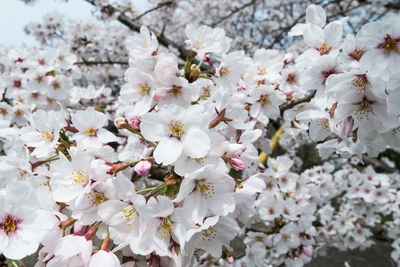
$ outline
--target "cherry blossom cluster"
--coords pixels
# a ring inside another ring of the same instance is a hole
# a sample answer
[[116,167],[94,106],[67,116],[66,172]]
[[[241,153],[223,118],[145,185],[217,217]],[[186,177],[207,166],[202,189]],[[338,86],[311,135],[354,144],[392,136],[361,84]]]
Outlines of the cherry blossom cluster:
[[[0,175],[0,253],[11,261],[33,255],[37,260],[36,266],[184,266],[232,265],[237,266],[302,266],[330,246],[344,249],[365,248],[373,244],[375,227],[380,226],[393,242],[392,258],[399,263],[400,208],[398,201],[400,186],[398,172],[384,173],[362,163],[363,155],[376,156],[387,148],[398,150],[400,146],[399,74],[400,50],[400,18],[394,14],[364,25],[356,36],[342,34],[347,18],[327,24],[324,8],[312,5],[307,8],[306,23],[291,28],[290,35],[303,37],[308,48],[301,55],[268,49],[256,49],[251,56],[240,50],[231,50],[232,41],[223,29],[189,24],[185,26],[185,45],[189,52],[183,63],[174,52],[162,48],[154,33],[143,25],[137,34],[91,22],[75,23],[73,33],[64,35],[66,43],[53,50],[0,48],[0,94],[0,138],[1,142]],[[319,141],[317,147],[324,164],[301,170],[303,159],[295,153],[300,145]],[[122,66],[92,66],[86,64],[125,59],[129,64],[125,72]],[[48,38],[57,31],[50,27],[37,27],[34,34]],[[283,155],[273,156],[278,145],[284,150]],[[275,129],[272,139],[268,139],[267,127]],[[245,250],[239,251],[234,243],[243,242]],[[96,1],[107,7],[109,1]],[[393,169],[393,163],[387,158],[386,163]],[[115,32],[110,38],[109,29]]]

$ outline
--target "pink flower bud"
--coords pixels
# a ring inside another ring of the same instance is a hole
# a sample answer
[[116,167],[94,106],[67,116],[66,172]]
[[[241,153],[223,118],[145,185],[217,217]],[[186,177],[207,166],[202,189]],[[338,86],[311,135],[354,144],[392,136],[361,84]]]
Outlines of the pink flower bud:
[[124,118],[117,118],[116,120],[115,118],[114,125],[119,129],[121,129],[123,125],[127,124],[127,120]]
[[293,95],[294,91],[292,90],[293,91],[288,91],[283,93],[285,94],[287,98],[291,98]]
[[350,116],[343,120],[343,121],[341,125],[341,130],[340,135],[339,137],[343,139],[344,138],[348,137],[351,132],[353,128],[354,123],[354,119]]
[[134,117],[130,118],[128,120],[129,125],[134,129],[139,131],[140,129],[140,125],[141,121],[137,118]]
[[311,247],[309,246],[303,246],[303,254],[309,257],[312,257],[313,251]]
[[234,259],[232,255],[231,255],[227,257],[227,260],[229,264],[234,264]]
[[245,165],[243,161],[236,157],[230,159],[230,164],[234,169],[241,170],[245,170]]
[[239,156],[239,155],[247,149],[244,145],[240,144],[229,144],[228,148],[225,154],[226,157],[231,158]]
[[150,172],[150,170],[152,166],[152,162],[146,160],[142,160],[134,166],[134,169],[138,175],[143,176],[147,176]]

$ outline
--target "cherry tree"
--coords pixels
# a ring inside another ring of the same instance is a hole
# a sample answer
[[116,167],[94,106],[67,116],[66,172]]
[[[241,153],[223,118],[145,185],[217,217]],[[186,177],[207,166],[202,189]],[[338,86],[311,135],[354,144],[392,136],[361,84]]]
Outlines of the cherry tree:
[[60,14],[47,14],[41,22],[32,22],[25,29],[40,42],[40,47],[19,49],[0,47],[0,92],[2,96],[0,104],[0,254],[16,266],[27,256],[35,257],[36,266],[146,266],[302,266],[331,247],[348,250],[369,248],[378,234],[392,243],[391,258],[400,263],[400,205],[399,201],[400,97],[400,7],[396,1],[262,1],[148,1],[151,8],[143,12],[131,1],[85,0],[93,6],[95,20],[69,21]]

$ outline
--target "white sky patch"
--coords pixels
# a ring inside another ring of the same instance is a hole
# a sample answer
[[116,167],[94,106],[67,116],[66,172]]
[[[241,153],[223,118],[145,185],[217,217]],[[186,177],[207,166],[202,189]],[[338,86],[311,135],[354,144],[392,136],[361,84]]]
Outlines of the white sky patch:
[[[19,0],[0,0],[1,4],[0,11],[0,45],[5,46],[15,46],[19,47],[28,46],[28,47],[40,45],[32,36],[25,34],[24,27],[31,22],[42,22],[43,15],[56,11],[61,14],[63,14],[66,19],[87,19],[94,18],[90,12],[94,9],[90,4],[83,0],[70,0],[67,4],[62,1],[46,0],[40,0],[35,4],[28,5]],[[135,1],[136,7],[144,11],[148,9],[150,5],[147,0]]]

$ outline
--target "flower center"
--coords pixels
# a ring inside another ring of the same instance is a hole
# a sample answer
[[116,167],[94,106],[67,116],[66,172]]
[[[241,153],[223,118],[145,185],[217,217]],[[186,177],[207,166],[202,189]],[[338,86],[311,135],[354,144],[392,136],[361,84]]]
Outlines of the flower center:
[[328,44],[324,43],[323,45],[316,49],[319,51],[320,55],[325,55],[329,53],[331,49],[331,48]]
[[184,132],[183,129],[184,123],[178,120],[176,121],[171,120],[169,124],[168,122],[169,131],[171,135],[169,136],[174,137],[180,138]]
[[0,114],[3,116],[7,115],[8,113],[7,109],[5,108],[0,108]]
[[267,71],[267,67],[263,67],[265,68],[259,68],[258,76],[259,75],[265,75]]
[[289,73],[286,80],[288,83],[293,84],[297,82],[296,75],[295,73]]
[[182,87],[174,85],[172,85],[174,86],[170,89],[168,93],[173,96],[176,97],[180,96],[182,93],[181,87],[182,89]]
[[387,34],[383,42],[379,44],[378,44],[377,48],[385,50],[384,51],[384,53],[389,54],[394,53],[398,51],[398,43],[400,42],[400,38],[396,39],[394,39],[388,34]]
[[51,134],[47,131],[42,131],[41,136],[41,141],[46,141],[50,140],[51,141],[53,139],[52,134]]
[[140,84],[138,84],[138,85],[140,89],[139,94],[142,95],[149,94],[150,90],[150,87],[146,85]]
[[211,198],[214,194],[215,196],[215,189],[213,184],[203,183],[205,182],[198,182],[195,187],[199,192],[201,196],[205,199]]
[[193,45],[193,49],[194,47],[195,49],[200,50],[203,46],[203,44],[198,40],[196,40]]
[[318,125],[322,127],[323,128],[328,131],[330,130],[329,123],[328,119],[326,118],[322,118],[318,120]]
[[97,131],[99,131],[95,128],[91,127],[89,129],[84,132],[86,133],[90,136],[95,136],[97,135]]
[[71,173],[70,177],[76,185],[80,185],[84,186],[88,184],[89,180],[89,177],[84,174],[84,173],[79,170],[74,169]]
[[172,225],[171,221],[167,218],[163,218],[159,226],[158,227],[159,230],[161,235],[166,239],[171,236],[171,232],[173,232],[174,227]]
[[212,226],[210,227],[209,228],[202,231],[202,235],[201,239],[203,240],[212,241],[210,240],[215,239],[217,230],[213,227]]
[[324,85],[325,85],[326,80],[331,74],[335,74],[337,73],[336,69],[332,68],[332,69],[326,71],[322,71],[321,73],[323,77],[323,79],[321,84]]
[[22,84],[21,81],[22,80],[16,80],[13,82],[14,86],[14,87],[19,88],[20,88]]
[[353,51],[353,52],[349,54],[350,57],[358,61],[359,61],[362,56],[363,55],[365,51],[361,49],[357,48]]
[[221,67],[220,70],[220,74],[221,78],[223,76],[229,75],[231,71],[230,72],[229,66],[223,66],[225,67]]
[[360,92],[360,93],[365,91],[366,89],[366,85],[368,81],[367,78],[366,74],[357,74],[353,80],[352,85],[357,88],[357,91]]
[[129,226],[131,225],[135,215],[136,211],[137,210],[133,207],[135,206],[129,206],[129,207],[121,209],[120,210],[123,214],[122,213],[121,217],[126,225]]
[[43,82],[43,77],[39,75],[36,75],[38,76],[34,79],[38,82],[36,83],[40,83],[39,84]]
[[269,99],[268,95],[261,95],[259,100],[263,107],[264,107],[269,104],[271,103]]
[[105,199],[104,194],[95,191],[93,191],[88,194],[89,203],[92,206],[97,206],[101,204]]
[[0,227],[6,234],[7,235],[11,234],[17,230],[17,228],[19,221],[13,218],[12,216],[8,215],[8,216],[4,218],[2,222],[0,223]]
[[362,120],[364,116],[368,121],[369,119],[369,115],[371,112],[372,111],[370,103],[368,100],[363,100],[363,101],[360,105],[356,113],[359,117]]

